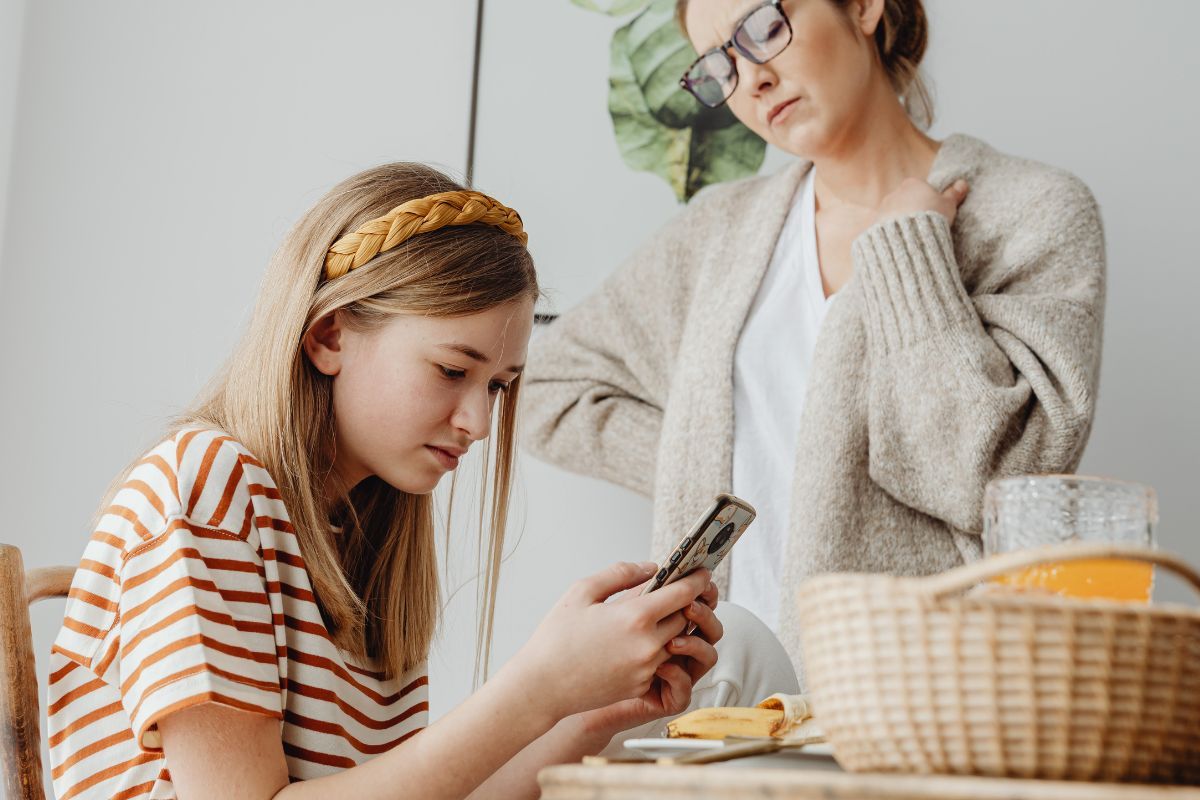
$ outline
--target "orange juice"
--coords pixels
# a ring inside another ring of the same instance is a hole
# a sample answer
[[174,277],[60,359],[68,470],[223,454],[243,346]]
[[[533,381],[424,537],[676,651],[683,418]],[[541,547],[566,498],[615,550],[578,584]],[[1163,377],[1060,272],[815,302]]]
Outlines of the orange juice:
[[1101,598],[1149,603],[1153,577],[1153,565],[1122,559],[1095,559],[1060,563],[1048,563],[1012,572],[993,579],[996,583],[1021,588],[1038,589],[1065,596],[1081,598]]

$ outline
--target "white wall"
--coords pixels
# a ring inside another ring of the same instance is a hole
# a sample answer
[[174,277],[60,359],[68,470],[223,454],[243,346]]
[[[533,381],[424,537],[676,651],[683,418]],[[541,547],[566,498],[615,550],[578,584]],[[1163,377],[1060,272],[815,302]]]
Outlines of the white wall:
[[[0,0],[0,253],[3,249],[7,203],[7,189],[17,102],[18,80],[22,48],[22,37],[26,0]],[[0,261],[0,270],[4,266]]]
[[[15,117],[4,115],[5,83],[0,75],[0,149],[11,136],[14,157],[7,181],[8,231],[0,241],[0,340],[8,344],[0,406],[0,506],[5,509],[5,540],[23,547],[29,566],[76,561],[94,505],[115,471],[151,440],[218,364],[243,324],[267,258],[291,221],[329,185],[363,166],[404,157],[464,170],[474,8],[472,0],[396,4],[365,0],[334,5],[218,2],[196,6],[117,0],[101,5],[42,0],[25,5]],[[969,131],[1009,151],[1068,167],[1091,185],[1103,208],[1109,241],[1110,288],[1099,418],[1084,469],[1149,482],[1161,491],[1163,545],[1200,564],[1200,546],[1187,527],[1199,518],[1196,337],[1191,321],[1200,281],[1189,236],[1200,177],[1200,118],[1190,102],[1200,56],[1182,37],[1200,24],[1200,4],[1185,0],[1140,4],[1119,0],[928,0],[933,36],[928,65],[940,96],[938,132]],[[608,41],[616,22],[562,1],[487,0],[475,183],[522,210],[544,284],[559,310],[575,304],[677,208],[667,187],[656,177],[628,171],[618,157],[606,111]],[[570,580],[618,559],[647,557],[648,502],[628,492],[524,458],[514,511],[513,549],[501,588],[496,664],[510,656]],[[474,588],[469,585],[449,602],[445,632],[433,656],[432,713],[439,716],[470,690]],[[468,539],[456,524],[449,589],[470,579]],[[35,613],[39,653],[47,651],[62,605],[48,604]],[[12,8],[0,8],[0,70],[9,70]],[[772,152],[770,168],[787,159]]]
[[[21,546],[29,566],[78,561],[88,520],[114,473],[155,438],[169,416],[184,406],[224,358],[246,319],[268,257],[292,221],[333,183],[366,166],[398,159],[429,161],[460,174],[465,170],[475,3],[471,0],[407,3],[366,0],[328,4],[220,1],[197,4],[115,0],[101,4],[40,0],[27,4],[12,170],[8,183],[9,224],[0,259],[0,341],[7,342],[0,403],[0,506],[6,510],[3,540]],[[47,652],[61,614],[61,603],[46,603],[34,613],[39,655]]]

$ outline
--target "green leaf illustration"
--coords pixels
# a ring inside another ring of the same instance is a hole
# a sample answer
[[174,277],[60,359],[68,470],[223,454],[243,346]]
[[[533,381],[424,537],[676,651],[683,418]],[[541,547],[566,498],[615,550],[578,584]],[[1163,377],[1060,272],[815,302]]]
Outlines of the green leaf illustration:
[[680,201],[685,201],[706,185],[757,173],[765,154],[765,142],[738,122],[726,106],[708,110],[678,86],[678,78],[696,56],[673,19],[674,0],[654,0],[648,8],[614,34],[611,46],[609,109],[618,146],[625,162],[634,169],[653,172],[666,180]]
[[674,16],[675,0],[656,0],[628,24],[625,46],[634,76],[650,110],[661,123],[674,129],[691,126],[704,107],[688,93],[680,89],[679,79],[696,57],[694,50],[679,29]]
[[612,16],[620,16],[640,9],[646,4],[647,0],[570,0],[576,5],[587,10],[594,11]]

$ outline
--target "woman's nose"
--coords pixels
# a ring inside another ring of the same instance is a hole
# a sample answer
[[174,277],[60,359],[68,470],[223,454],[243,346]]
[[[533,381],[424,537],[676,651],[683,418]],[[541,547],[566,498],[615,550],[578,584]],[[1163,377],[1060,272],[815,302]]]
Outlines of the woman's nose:
[[739,88],[744,87],[754,95],[759,95],[773,88],[778,82],[778,76],[769,63],[757,64],[747,59],[743,58],[738,60],[739,78]]
[[451,421],[454,426],[463,430],[472,441],[482,440],[489,435],[491,426],[491,412],[493,405],[493,399],[490,393],[486,389],[479,391],[471,392],[463,396],[461,401],[455,411]]

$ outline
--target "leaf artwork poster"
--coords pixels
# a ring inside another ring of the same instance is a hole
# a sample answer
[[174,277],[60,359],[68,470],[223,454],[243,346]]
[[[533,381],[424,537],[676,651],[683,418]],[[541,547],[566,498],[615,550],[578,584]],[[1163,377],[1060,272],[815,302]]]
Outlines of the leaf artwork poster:
[[679,78],[697,56],[673,17],[676,0],[572,0],[576,5],[616,17],[638,11],[631,21],[615,31],[611,44],[608,107],[618,148],[628,167],[657,174],[670,185],[678,201],[685,202],[706,185],[753,175],[759,170],[765,155],[765,142],[736,119],[726,106],[708,109],[679,86]]

